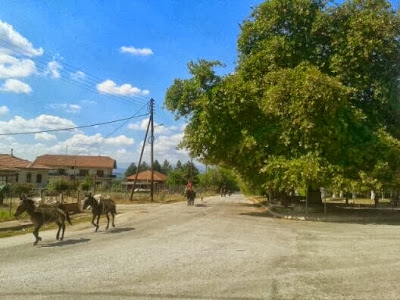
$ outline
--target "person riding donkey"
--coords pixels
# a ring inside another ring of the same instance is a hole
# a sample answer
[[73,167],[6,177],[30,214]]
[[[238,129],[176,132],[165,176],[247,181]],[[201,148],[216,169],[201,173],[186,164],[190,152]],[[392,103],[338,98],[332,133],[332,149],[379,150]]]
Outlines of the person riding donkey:
[[185,190],[183,194],[187,197],[188,205],[192,205],[194,204],[194,200],[196,196],[196,192],[194,190],[193,185],[191,181],[188,181],[187,185],[186,186]]

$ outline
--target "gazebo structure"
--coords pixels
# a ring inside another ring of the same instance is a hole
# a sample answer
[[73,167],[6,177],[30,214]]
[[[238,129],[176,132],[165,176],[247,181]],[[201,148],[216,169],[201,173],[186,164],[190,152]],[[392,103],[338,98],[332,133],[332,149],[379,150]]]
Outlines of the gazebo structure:
[[[151,177],[152,173],[151,170],[146,170],[139,173],[137,179],[135,187],[135,192],[141,192],[139,191],[145,192],[150,191],[151,185]],[[166,182],[167,176],[157,171],[154,171],[153,179],[154,181],[154,186],[161,185],[159,184],[163,184]],[[125,185],[127,190],[131,190],[133,187],[136,174],[127,177],[127,181],[122,184]]]

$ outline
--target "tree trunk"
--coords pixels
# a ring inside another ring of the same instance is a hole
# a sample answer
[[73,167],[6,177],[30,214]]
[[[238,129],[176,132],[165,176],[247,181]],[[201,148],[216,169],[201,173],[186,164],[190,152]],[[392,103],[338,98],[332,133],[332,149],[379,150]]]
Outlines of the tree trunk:
[[273,204],[274,202],[274,193],[272,188],[269,188],[268,195],[269,200],[268,198],[268,200],[270,204]]
[[313,189],[312,187],[308,187],[307,191],[307,195],[308,205],[322,205],[322,202],[321,193],[319,188],[315,189],[315,188]]
[[379,199],[378,192],[375,192],[374,190],[374,205],[376,209],[379,203]]

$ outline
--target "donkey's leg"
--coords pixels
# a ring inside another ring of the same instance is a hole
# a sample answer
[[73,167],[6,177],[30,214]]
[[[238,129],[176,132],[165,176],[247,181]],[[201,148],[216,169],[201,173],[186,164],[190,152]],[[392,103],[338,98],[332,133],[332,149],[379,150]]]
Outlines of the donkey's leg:
[[60,233],[62,226],[61,222],[59,221],[54,222],[57,224],[58,228],[58,230],[56,236],[56,240],[59,240]]
[[40,236],[39,238],[39,230],[42,225],[36,225],[35,230],[34,228],[33,235],[34,235],[36,239],[34,243],[35,246],[39,241],[41,241],[42,240]]
[[107,220],[107,224],[106,229],[110,228],[109,227],[109,220],[110,222],[109,213],[107,212],[105,213]]
[[115,217],[115,212],[111,212],[112,216],[112,226],[115,227],[114,221]]
[[94,222],[94,221],[96,217],[96,216],[94,213],[93,216],[91,223],[93,224],[93,226],[97,227],[97,226]]
[[65,227],[66,227],[65,222],[64,220],[62,223],[61,221],[61,227],[62,225],[61,229],[62,227],[62,231],[60,239],[62,241],[64,237]]
[[97,232],[99,227],[99,221],[101,214],[98,214],[97,217],[97,221],[95,227],[96,225],[96,229],[95,232]]

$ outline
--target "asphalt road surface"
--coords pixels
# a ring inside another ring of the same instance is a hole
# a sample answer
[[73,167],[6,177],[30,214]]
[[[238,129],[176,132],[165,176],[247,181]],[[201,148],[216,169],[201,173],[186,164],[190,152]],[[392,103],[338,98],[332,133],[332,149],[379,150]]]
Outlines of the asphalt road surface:
[[391,225],[327,223],[285,220],[270,217],[239,193],[229,197],[211,197],[204,199],[204,203],[198,200],[190,207],[184,203],[144,205],[118,206],[119,213],[116,219],[116,228],[105,231],[105,219],[101,219],[101,227],[96,234],[90,224],[77,224],[67,227],[64,242],[55,241],[55,230],[40,232],[43,239],[37,246],[32,246],[34,239],[32,234],[0,239],[0,299],[239,299],[400,299],[400,227]]

